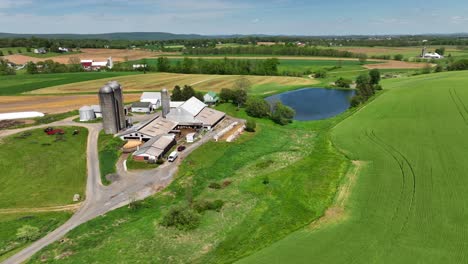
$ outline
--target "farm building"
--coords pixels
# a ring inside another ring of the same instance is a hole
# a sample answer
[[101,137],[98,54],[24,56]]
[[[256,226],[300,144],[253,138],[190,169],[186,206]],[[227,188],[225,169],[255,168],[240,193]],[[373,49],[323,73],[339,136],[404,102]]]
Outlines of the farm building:
[[118,135],[122,140],[129,140],[133,139],[143,141],[147,141],[155,137],[173,132],[176,128],[178,124],[177,123],[159,116],[157,116],[150,120],[135,128],[130,129]]
[[170,110],[169,114],[167,115],[167,119],[177,122],[180,127],[203,128],[210,130],[217,124],[225,117],[225,113],[216,110],[209,107],[195,97],[192,97],[178,107]]
[[429,53],[424,53],[423,58],[430,59],[441,59],[445,57],[435,52],[431,53],[432,52],[427,52]]
[[112,69],[113,67],[113,62],[112,57],[109,57],[106,61],[102,61],[86,60],[81,60],[80,63],[85,70],[99,70],[102,68],[107,68]]
[[162,135],[155,137],[148,141],[139,148],[133,155],[133,160],[148,161],[155,161],[162,157],[166,153],[176,144],[175,135],[171,134],[165,134],[167,135]]
[[140,102],[150,102],[152,105],[153,109],[157,109],[157,108],[161,107],[161,93],[159,92],[143,92],[140,98]]
[[91,107],[93,110],[96,117],[96,118],[100,118],[102,117],[102,113],[100,105],[91,105]]
[[131,105],[131,112],[144,113],[150,113],[153,109],[152,104],[149,102],[136,102]]
[[132,66],[134,70],[138,69],[142,69],[147,68],[147,64],[133,64]]
[[46,54],[47,52],[48,51],[44,48],[38,48],[33,50],[34,54]]
[[180,107],[184,102],[185,101],[170,101],[170,107],[171,109]]
[[84,106],[79,109],[79,120],[83,122],[86,121],[90,121],[96,119],[96,116],[93,108],[89,106]]
[[65,53],[69,52],[69,49],[68,48],[60,47],[58,48],[58,52]]
[[211,91],[207,93],[204,96],[204,102],[209,105],[212,105],[217,103],[219,99],[218,95],[214,92]]

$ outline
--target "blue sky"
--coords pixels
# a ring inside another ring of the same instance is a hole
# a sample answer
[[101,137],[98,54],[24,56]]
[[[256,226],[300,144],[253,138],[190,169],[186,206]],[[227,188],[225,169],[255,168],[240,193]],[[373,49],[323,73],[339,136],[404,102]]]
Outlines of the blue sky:
[[238,0],[114,0],[0,0],[0,32],[23,33],[97,33],[142,31],[155,32],[214,34],[276,34],[299,35],[337,35],[360,34],[407,34],[468,32],[468,0],[425,1],[401,0],[384,1],[378,0],[340,0],[303,1],[287,0],[254,1]]

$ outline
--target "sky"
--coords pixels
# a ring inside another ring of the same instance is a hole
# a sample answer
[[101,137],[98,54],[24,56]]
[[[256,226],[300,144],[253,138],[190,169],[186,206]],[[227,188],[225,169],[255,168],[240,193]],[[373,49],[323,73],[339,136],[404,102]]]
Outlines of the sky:
[[248,34],[297,35],[351,35],[355,34],[372,35],[399,34],[448,33],[468,32],[468,0],[425,1],[415,0],[322,0],[318,1],[288,0],[157,0],[21,0],[0,0],[0,32],[17,33],[79,33],[83,34],[121,32],[154,32],[191,33],[209,35]]

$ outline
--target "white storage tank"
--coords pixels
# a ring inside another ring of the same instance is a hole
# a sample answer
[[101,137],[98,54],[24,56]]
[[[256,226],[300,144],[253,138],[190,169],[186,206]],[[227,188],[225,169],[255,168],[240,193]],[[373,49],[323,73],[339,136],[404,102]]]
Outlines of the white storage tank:
[[92,108],[89,106],[84,106],[79,109],[79,113],[80,121],[87,121],[94,120],[96,117],[93,108]]

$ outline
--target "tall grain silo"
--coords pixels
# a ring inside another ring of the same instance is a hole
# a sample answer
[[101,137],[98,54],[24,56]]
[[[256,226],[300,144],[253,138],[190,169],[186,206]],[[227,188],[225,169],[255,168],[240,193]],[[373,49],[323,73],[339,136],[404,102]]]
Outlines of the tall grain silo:
[[115,101],[116,106],[115,107],[119,122],[119,126],[120,130],[126,127],[126,123],[124,106],[123,95],[122,91],[121,86],[117,81],[112,81],[107,84],[113,89]]
[[165,119],[166,115],[170,112],[170,99],[169,95],[168,90],[164,88],[161,93],[162,109],[162,115]]

